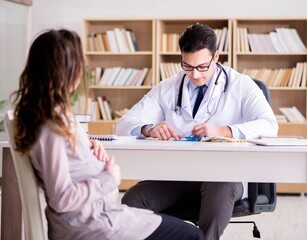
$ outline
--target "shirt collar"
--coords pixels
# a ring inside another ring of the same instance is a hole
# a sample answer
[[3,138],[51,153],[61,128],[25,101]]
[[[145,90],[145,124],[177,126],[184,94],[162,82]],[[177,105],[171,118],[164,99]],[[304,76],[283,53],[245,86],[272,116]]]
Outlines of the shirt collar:
[[[212,79],[216,79],[217,75],[218,75],[219,71],[222,71],[217,67],[216,66],[216,70],[215,72],[211,78],[211,79],[205,84],[209,87],[212,81]],[[187,85],[188,89],[192,90],[192,91],[196,90],[198,86],[196,86],[193,82],[189,80]]]

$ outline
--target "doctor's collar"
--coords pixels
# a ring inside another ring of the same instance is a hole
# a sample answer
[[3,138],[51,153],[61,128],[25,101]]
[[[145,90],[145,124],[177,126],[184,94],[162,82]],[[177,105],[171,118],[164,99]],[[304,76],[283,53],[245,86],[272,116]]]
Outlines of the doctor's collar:
[[[221,72],[220,68],[216,67],[216,71],[215,72],[212,76],[207,83],[204,84],[207,85],[208,89],[209,87],[210,86],[213,81],[214,83],[213,79],[216,79],[219,72],[220,70]],[[193,83],[189,78],[187,75],[188,80],[189,80],[187,84],[187,87],[190,89],[195,90],[198,86]]]

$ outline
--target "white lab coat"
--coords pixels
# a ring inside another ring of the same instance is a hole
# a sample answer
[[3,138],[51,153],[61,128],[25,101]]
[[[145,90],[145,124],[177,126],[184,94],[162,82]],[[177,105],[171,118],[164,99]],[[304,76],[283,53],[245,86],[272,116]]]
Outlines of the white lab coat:
[[183,71],[171,78],[162,81],[144,96],[141,101],[134,105],[119,121],[117,125],[117,135],[131,135],[132,130],[147,124],[165,122],[179,135],[188,136],[195,125],[206,121],[210,124],[216,126],[226,126],[237,128],[241,137],[250,138],[256,138],[262,135],[277,135],[278,125],[274,114],[262,92],[250,77],[239,73],[229,67],[223,66],[228,76],[229,82],[225,94],[223,91],[226,81],[226,75],[222,72],[218,80],[217,86],[215,83],[218,71],[214,75],[211,80],[202,102],[194,119],[192,116],[192,107],[190,102],[190,98],[187,86],[189,80],[186,75],[183,88],[181,114],[175,112],[180,84],[184,73]]

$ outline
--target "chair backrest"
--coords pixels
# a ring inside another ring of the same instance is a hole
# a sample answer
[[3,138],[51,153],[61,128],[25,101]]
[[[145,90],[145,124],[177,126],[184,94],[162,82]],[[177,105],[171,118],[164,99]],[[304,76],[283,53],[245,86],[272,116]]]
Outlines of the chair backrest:
[[[249,183],[248,186],[248,196],[250,206],[249,208],[250,212],[258,213],[263,212],[271,212],[275,210],[277,201],[276,183]],[[264,96],[270,105],[270,94],[269,89],[266,84],[262,81],[255,79],[253,79],[254,81],[263,92]]]
[[271,102],[269,88],[267,86],[263,81],[255,79],[254,77],[253,79],[254,81],[263,92],[263,93],[267,100],[270,105]]
[[30,159],[27,155],[23,155],[19,152],[15,150],[14,133],[14,128],[13,124],[14,118],[13,111],[9,110],[6,114],[5,119],[5,126],[9,139],[10,148],[12,156],[17,177],[20,194],[22,209],[22,214],[24,222],[25,238],[27,240],[46,240],[46,235],[44,229],[44,224],[42,216],[42,209],[40,203],[39,193],[39,189],[34,172]]

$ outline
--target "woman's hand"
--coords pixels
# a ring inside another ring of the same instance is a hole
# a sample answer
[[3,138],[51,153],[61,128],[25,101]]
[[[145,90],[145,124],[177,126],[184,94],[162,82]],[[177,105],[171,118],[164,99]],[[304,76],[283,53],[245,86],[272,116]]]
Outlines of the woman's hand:
[[97,157],[99,161],[106,162],[108,162],[110,158],[109,157],[101,142],[97,140],[90,140],[90,147],[93,151],[93,154]]
[[116,184],[117,184],[117,186],[120,184],[121,180],[121,176],[120,167],[116,164],[115,163],[115,158],[113,157],[112,156],[106,164],[105,169],[107,171],[108,171],[114,176]]

